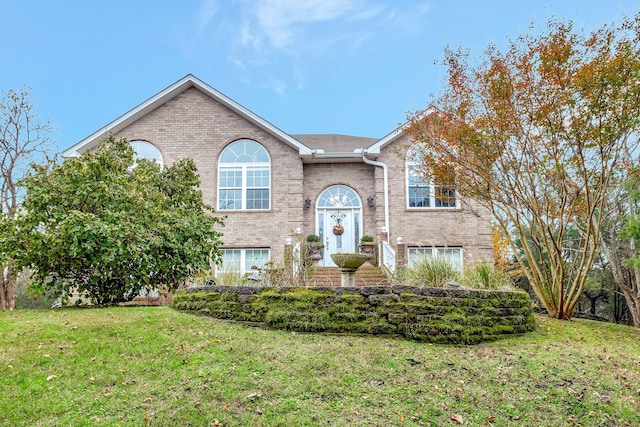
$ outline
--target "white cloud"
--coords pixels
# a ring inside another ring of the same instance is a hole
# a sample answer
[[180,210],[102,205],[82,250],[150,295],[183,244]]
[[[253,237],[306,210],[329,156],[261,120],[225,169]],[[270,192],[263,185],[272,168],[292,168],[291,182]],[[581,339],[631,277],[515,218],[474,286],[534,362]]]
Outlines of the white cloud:
[[269,76],[270,84],[269,83],[270,88],[280,95],[283,95],[285,92],[287,87],[285,82],[281,80],[277,79],[272,76]]
[[239,39],[239,43],[243,46],[248,47],[252,47],[256,50],[260,50],[262,44],[259,35],[254,34],[254,33],[249,22],[244,22],[241,27]]
[[234,12],[224,16],[228,20],[235,15],[234,24],[226,28],[233,28],[234,39],[229,57],[230,62],[236,64],[242,73],[251,73],[259,69],[263,74],[263,86],[283,95],[290,87],[300,91],[305,87],[310,73],[322,63],[332,63],[335,59],[356,54],[365,49],[370,49],[378,40],[377,35],[391,29],[397,34],[414,34],[424,28],[423,16],[429,12],[429,3],[412,1],[410,5],[379,0],[234,0]]
[[381,5],[377,5],[379,6],[374,6],[363,9],[354,14],[350,16],[350,20],[354,21],[369,20],[374,18],[379,15],[385,11],[386,7]]
[[282,48],[291,43],[296,25],[301,25],[334,20],[349,14],[354,5],[355,0],[264,0],[258,6],[256,15],[259,26],[266,34],[270,42],[273,46]]
[[196,17],[197,23],[197,28],[199,35],[205,29],[211,20],[216,14],[218,9],[216,0],[202,0]]

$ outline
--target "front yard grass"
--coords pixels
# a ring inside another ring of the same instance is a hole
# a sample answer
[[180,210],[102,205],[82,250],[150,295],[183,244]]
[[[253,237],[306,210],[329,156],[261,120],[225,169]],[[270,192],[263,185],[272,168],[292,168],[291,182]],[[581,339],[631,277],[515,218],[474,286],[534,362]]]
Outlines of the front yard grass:
[[15,426],[190,426],[347,426],[432,426],[452,425],[483,426],[640,426],[640,331],[629,327],[583,320],[564,322],[536,316],[538,327],[535,332],[481,345],[455,346],[424,344],[393,337],[294,333],[261,329],[176,311],[166,307],[122,307],[97,309],[27,310],[0,313],[0,425]]

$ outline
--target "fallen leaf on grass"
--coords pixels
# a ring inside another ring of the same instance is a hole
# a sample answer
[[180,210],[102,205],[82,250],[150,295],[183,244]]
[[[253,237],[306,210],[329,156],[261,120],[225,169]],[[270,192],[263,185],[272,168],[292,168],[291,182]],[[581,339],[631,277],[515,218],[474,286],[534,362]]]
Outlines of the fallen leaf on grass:
[[46,381],[50,381],[58,377],[55,375],[49,375],[46,379]]
[[456,414],[452,414],[450,418],[450,419],[458,424],[463,424],[463,420],[462,416]]
[[144,399],[143,402],[145,403],[152,402],[153,400],[153,398],[152,397],[148,397]]

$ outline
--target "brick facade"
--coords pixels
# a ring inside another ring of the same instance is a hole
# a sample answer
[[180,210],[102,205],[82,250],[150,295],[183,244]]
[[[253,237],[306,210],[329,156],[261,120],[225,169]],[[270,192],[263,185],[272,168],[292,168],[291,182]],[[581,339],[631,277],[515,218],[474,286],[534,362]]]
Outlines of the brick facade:
[[[316,202],[323,190],[332,185],[340,184],[348,186],[358,194],[362,203],[362,233],[386,239],[394,245],[400,236],[406,246],[450,246],[463,247],[464,263],[492,259],[490,214],[470,201],[463,201],[460,209],[443,209],[419,210],[407,208],[407,192],[403,155],[410,142],[404,134],[380,148],[380,154],[371,158],[388,165],[390,221],[388,235],[381,232],[385,224],[383,168],[364,163],[347,141],[342,146],[340,136],[333,136],[333,142],[348,158],[333,162],[325,157],[321,162],[302,152],[309,153],[316,147],[308,147],[259,118],[226,98],[192,76],[183,78],[186,89],[179,86],[155,104],[149,101],[116,121],[101,134],[95,134],[65,151],[62,155],[78,155],[94,146],[97,139],[110,131],[117,137],[150,142],[161,151],[165,165],[184,157],[194,158],[200,174],[204,202],[217,207],[217,165],[221,152],[229,144],[239,139],[251,139],[263,145],[271,158],[271,208],[267,211],[218,211],[218,215],[225,217],[223,241],[226,248],[270,248],[272,260],[281,264],[285,241],[300,227],[304,235],[316,233]],[[374,206],[368,207],[367,200],[372,196]],[[310,208],[304,207],[306,198],[311,200]],[[399,259],[406,258],[406,254],[399,254]]]
[[217,215],[225,217],[223,232],[224,247],[235,248],[271,248],[272,258],[281,258],[284,243],[291,231],[303,225],[303,163],[296,150],[284,144],[273,136],[196,88],[190,88],[115,134],[130,140],[145,140],[155,145],[162,152],[164,163],[169,164],[183,157],[193,158],[199,171],[204,201],[212,206],[217,207],[217,167],[220,154],[229,143],[244,138],[258,141],[265,147],[271,159],[271,209],[267,211],[218,211]]
[[[381,153],[377,160],[386,163],[389,169],[390,243],[395,244],[400,236],[405,247],[418,246],[438,246],[463,247],[463,263],[468,264],[480,261],[493,259],[491,234],[492,236],[491,216],[488,210],[470,200],[462,200],[460,209],[408,209],[407,204],[407,190],[405,165],[403,157],[411,143],[407,135],[402,135],[380,151]],[[376,174],[376,194],[378,199],[382,198],[383,192],[382,171],[377,167]],[[378,230],[384,223],[384,219],[378,216],[377,220]]]

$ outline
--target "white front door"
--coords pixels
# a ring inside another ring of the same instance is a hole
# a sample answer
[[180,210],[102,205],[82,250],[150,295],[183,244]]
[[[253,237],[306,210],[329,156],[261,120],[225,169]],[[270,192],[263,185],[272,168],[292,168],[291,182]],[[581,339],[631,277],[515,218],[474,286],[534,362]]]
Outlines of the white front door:
[[324,213],[325,222],[324,233],[325,254],[324,261],[324,266],[335,266],[330,254],[342,252],[356,252],[356,246],[355,242],[356,236],[356,229],[357,225],[354,220],[354,211],[351,209],[326,209]]
[[324,190],[320,195],[316,204],[317,234],[325,245],[323,259],[319,264],[325,266],[335,266],[330,254],[342,252],[356,252],[362,229],[361,219],[362,215],[362,205],[359,197],[355,191],[349,187],[342,185],[334,185]]

